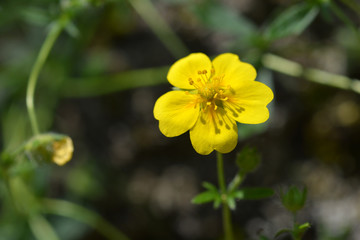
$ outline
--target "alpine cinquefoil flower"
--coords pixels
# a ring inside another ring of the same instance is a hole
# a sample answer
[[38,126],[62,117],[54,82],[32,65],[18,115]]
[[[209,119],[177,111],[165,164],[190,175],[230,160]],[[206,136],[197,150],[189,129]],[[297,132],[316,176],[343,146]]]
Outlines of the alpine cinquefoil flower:
[[179,60],[173,64],[168,73],[167,78],[170,83],[179,89],[167,93],[161,96],[154,105],[154,116],[159,122],[160,131],[167,137],[172,137],[180,135],[189,130],[191,142],[194,148],[198,153],[206,155],[215,150],[222,153],[227,153],[233,150],[237,144],[238,136],[237,122],[248,124],[257,124],[265,122],[269,117],[269,112],[266,106],[273,98],[273,94],[270,88],[262,83],[254,81],[256,77],[256,71],[252,65],[240,61],[237,55],[229,53],[222,54],[218,56],[212,61],[203,53],[193,53],[186,57]]

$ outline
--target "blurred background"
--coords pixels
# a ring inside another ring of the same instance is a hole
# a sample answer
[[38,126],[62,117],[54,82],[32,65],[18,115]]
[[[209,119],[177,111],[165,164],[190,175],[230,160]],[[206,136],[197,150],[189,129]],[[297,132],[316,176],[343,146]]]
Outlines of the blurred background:
[[[152,0],[107,0],[101,1],[73,0],[1,0],[0,7],[0,100],[1,135],[0,146],[3,151],[12,151],[32,135],[26,109],[25,100],[28,77],[37,55],[53,23],[65,11],[71,12],[71,21],[57,39],[40,75],[35,94],[35,104],[41,132],[59,132],[72,137],[75,147],[73,159],[63,167],[41,164],[27,179],[37,196],[68,200],[95,211],[133,240],[222,239],[221,211],[213,209],[212,204],[193,205],[190,200],[202,190],[201,183],[205,181],[217,184],[215,154],[204,156],[198,155],[191,146],[188,133],[175,138],[167,138],[160,133],[157,122],[153,117],[153,107],[157,98],[172,88],[166,79],[167,69],[178,59],[192,52],[202,52],[212,57],[225,52],[237,53],[241,60],[252,63],[258,70],[257,79],[272,88],[275,97],[270,106],[270,119],[262,125],[239,125],[239,143],[234,152],[224,156],[227,182],[237,173],[234,161],[236,152],[245,146],[255,147],[262,156],[261,166],[244,181],[243,186],[272,187],[278,192],[273,198],[256,201],[239,201],[233,215],[234,228],[239,239],[258,239],[259,232],[271,237],[281,228],[291,227],[291,216],[280,204],[278,190],[292,185],[308,187],[308,202],[299,215],[299,221],[308,221],[312,226],[303,239],[360,239],[360,150],[360,84],[359,3],[351,0],[336,1],[332,0],[293,1],[275,0]],[[1,186],[0,240],[34,239],[25,219],[11,211],[4,197],[6,193]],[[62,240],[94,240],[107,239],[86,225],[68,218],[46,215]]]

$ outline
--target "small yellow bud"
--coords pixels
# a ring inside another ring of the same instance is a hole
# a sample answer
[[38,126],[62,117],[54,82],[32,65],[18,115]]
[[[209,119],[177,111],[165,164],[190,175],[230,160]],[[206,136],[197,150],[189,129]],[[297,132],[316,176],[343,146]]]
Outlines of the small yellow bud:
[[54,141],[52,145],[53,149],[52,161],[58,165],[61,166],[67,163],[72,157],[74,149],[73,143],[71,139],[71,138],[66,136],[66,137],[63,138],[57,141]]
[[40,163],[45,162],[52,162],[60,166],[66,164],[72,157],[74,149],[73,143],[71,138],[65,135],[54,133],[46,133],[40,134],[35,136],[28,141],[25,147],[25,152],[26,150],[28,156],[31,156],[32,159]]

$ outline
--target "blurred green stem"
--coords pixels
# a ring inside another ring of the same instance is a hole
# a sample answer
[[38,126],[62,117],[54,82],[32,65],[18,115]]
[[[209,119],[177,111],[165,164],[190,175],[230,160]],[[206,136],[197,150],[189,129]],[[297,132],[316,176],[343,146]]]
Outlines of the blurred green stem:
[[33,233],[37,240],[60,240],[53,228],[50,224],[42,215],[38,214],[34,214],[34,215],[29,216],[28,222],[31,229]]
[[189,51],[187,48],[166,22],[161,16],[156,9],[150,0],[129,0],[129,2],[138,13],[144,20],[155,34],[161,40],[165,46],[171,53],[174,57],[179,58],[183,57],[189,53]]
[[225,240],[234,240],[233,235],[231,219],[231,215],[229,207],[227,203],[227,193],[224,174],[223,161],[223,157],[221,153],[216,151],[217,155],[217,165],[218,181],[221,192],[222,203],[222,207],[223,225],[225,236]]
[[109,223],[99,215],[96,213],[83,207],[73,203],[66,201],[62,200],[50,199],[44,199],[42,202],[43,209],[46,213],[53,214],[70,218],[86,224],[90,226],[95,229],[109,240],[129,240],[129,238],[122,233],[116,228]]
[[263,55],[262,60],[263,66],[271,70],[279,72],[290,76],[297,77],[302,77],[310,81],[342,89],[351,90],[359,94],[360,94],[360,80],[356,79],[351,79],[345,76],[335,74],[327,72],[322,70],[310,68],[305,68],[300,64],[296,62],[286,59],[276,55],[268,53]]
[[34,136],[35,135],[39,134],[39,128],[35,111],[34,104],[34,97],[35,89],[39,74],[48,56],[50,51],[61,32],[68,22],[69,18],[67,14],[63,14],[57,21],[52,24],[49,32],[40,50],[36,60],[33,66],[29,77],[27,89],[26,99],[26,103],[29,116]]

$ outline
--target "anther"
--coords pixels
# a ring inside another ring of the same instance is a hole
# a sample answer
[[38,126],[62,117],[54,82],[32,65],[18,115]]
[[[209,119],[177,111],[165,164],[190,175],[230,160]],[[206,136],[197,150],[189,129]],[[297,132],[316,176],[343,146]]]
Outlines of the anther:
[[218,108],[216,104],[214,104],[214,110],[218,110],[216,109]]
[[204,70],[203,69],[202,74],[206,74],[207,72],[208,71]]
[[209,100],[206,104],[208,105],[208,106],[212,104]]
[[202,71],[199,70],[198,73],[200,76],[202,73]]
[[194,84],[194,80],[193,82],[192,78],[189,78],[189,84],[192,85]]

